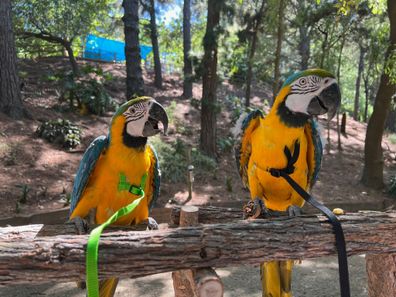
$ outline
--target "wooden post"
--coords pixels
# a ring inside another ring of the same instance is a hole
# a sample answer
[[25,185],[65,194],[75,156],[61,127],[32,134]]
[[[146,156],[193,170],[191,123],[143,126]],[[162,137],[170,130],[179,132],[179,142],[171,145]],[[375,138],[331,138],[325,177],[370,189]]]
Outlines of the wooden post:
[[370,255],[366,255],[366,267],[368,278],[368,287],[369,297],[385,297],[396,296],[396,254],[372,254]]
[[[178,271],[172,272],[172,276],[174,289],[175,293],[175,297],[198,297],[197,293],[195,289],[192,270],[182,270]],[[179,227],[187,227],[191,226],[198,225],[198,207],[194,206],[182,206],[180,214]]]
[[[192,270],[183,270],[172,272],[173,284],[175,292],[175,297],[222,297],[224,292],[224,287],[218,275],[212,268],[208,267],[209,268],[204,268]],[[195,206],[182,206],[180,214],[180,221],[179,223],[180,227],[198,226],[198,217],[199,209]]]

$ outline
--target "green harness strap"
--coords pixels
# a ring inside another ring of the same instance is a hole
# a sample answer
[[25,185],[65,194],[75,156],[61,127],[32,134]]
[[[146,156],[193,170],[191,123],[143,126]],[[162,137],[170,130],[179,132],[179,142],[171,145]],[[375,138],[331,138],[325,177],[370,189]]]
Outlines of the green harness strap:
[[99,297],[98,265],[98,249],[100,237],[103,230],[108,226],[116,221],[120,218],[131,213],[136,207],[141,202],[145,195],[144,190],[147,177],[147,172],[142,177],[140,187],[135,186],[131,185],[128,190],[131,193],[140,197],[136,199],[130,204],[120,209],[116,212],[105,222],[91,231],[90,235],[88,239],[86,255],[86,281],[87,287],[88,297]]

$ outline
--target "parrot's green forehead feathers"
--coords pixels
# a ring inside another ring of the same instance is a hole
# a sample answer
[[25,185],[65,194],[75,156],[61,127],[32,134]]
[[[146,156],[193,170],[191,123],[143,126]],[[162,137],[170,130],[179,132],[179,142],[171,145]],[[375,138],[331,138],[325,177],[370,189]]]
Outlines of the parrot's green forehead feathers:
[[290,85],[295,81],[302,77],[315,75],[316,76],[323,78],[326,77],[335,78],[335,76],[331,73],[325,70],[321,69],[309,69],[298,72],[297,72],[287,78],[283,84],[282,87],[283,88]]
[[113,119],[120,115],[122,115],[128,108],[129,107],[139,102],[147,101],[153,98],[146,96],[141,96],[143,97],[138,97],[134,99],[128,101],[121,105],[117,110],[113,116]]

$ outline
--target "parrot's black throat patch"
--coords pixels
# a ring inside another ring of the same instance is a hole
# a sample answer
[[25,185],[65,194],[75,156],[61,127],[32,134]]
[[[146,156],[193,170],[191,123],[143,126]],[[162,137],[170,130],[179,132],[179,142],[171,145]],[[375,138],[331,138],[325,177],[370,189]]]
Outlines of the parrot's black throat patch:
[[125,124],[123,131],[123,144],[127,146],[127,147],[138,148],[144,149],[144,148],[147,143],[147,137],[135,137],[128,134],[126,130],[126,126]]
[[302,113],[295,113],[291,111],[285,106],[286,97],[285,100],[279,104],[277,111],[278,116],[280,117],[281,121],[289,127],[296,128],[302,127],[306,125],[310,117],[309,115]]

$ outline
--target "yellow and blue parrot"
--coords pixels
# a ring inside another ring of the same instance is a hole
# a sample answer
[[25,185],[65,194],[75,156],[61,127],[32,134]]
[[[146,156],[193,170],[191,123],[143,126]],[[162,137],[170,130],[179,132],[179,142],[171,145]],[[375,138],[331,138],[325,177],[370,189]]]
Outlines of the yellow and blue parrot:
[[[143,176],[147,175],[144,189],[145,197],[132,213],[119,219],[115,224],[120,225],[126,225],[137,224],[142,221],[149,220],[149,224],[153,229],[157,226],[155,221],[149,217],[149,212],[159,195],[160,177],[159,164],[155,150],[147,142],[148,137],[158,134],[160,130],[158,125],[161,121],[165,134],[168,126],[168,118],[165,110],[157,101],[149,97],[141,97],[129,101],[120,106],[112,118],[108,136],[100,136],[93,141],[84,154],[77,172],[72,192],[70,212],[70,221],[75,224],[79,233],[87,233],[87,224],[86,219],[95,224],[102,224],[119,209],[129,204],[138,197],[130,192],[131,186],[140,186]],[[113,296],[118,282],[117,278],[112,278],[100,282],[100,297]]]
[[[290,215],[298,215],[304,201],[284,179],[274,177],[270,172],[272,168],[279,169],[287,168],[292,162],[293,167],[289,176],[308,192],[317,180],[321,164],[323,149],[317,122],[314,117],[327,113],[330,120],[335,115],[340,104],[341,97],[338,85],[334,76],[330,73],[321,69],[309,69],[294,74],[287,79],[282,86],[269,113],[265,116],[260,110],[253,111],[243,120],[240,131],[240,137],[236,145],[235,152],[238,169],[244,184],[250,191],[252,206],[247,210],[257,216],[257,209],[260,209],[260,214],[268,214],[274,212],[285,211]],[[261,263],[261,276],[263,291],[263,297],[291,297],[291,277],[293,261],[274,261]]]

